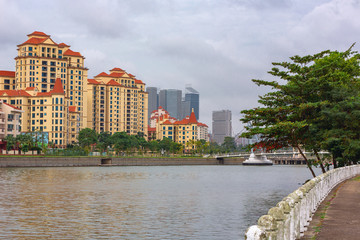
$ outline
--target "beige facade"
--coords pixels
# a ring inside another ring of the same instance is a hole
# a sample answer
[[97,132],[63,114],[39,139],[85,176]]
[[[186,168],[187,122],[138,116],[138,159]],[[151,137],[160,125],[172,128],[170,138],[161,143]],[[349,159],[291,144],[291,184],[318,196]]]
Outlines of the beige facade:
[[20,134],[21,128],[20,123],[20,119],[21,113],[25,112],[16,107],[6,103],[2,100],[0,100],[0,140],[2,141],[7,135],[11,135],[15,137]]
[[0,71],[0,90],[14,90],[15,88],[15,72],[13,71]]
[[71,50],[69,45],[62,43],[58,44],[51,39],[50,35],[36,31],[28,35],[28,40],[17,46],[18,55],[15,59],[16,63],[15,72],[9,71],[0,71],[0,99],[24,111],[20,120],[22,132],[43,131],[49,133],[49,140],[60,148],[77,141],[78,133],[82,128],[89,127],[99,132],[107,131],[111,133],[124,131],[129,134],[148,133],[147,117],[148,96],[145,90],[145,84],[134,76],[119,68],[112,69],[109,74],[102,73],[88,80],[87,75],[88,70],[84,64],[85,58],[78,52]]
[[148,130],[147,121],[148,96],[145,90],[145,84],[140,80],[136,79],[134,75],[130,74],[119,68],[113,68],[109,74],[103,72],[94,77],[94,79],[88,79],[87,86],[87,99],[88,109],[87,115],[89,116],[87,126],[99,132],[103,132],[107,131],[111,133],[120,132],[126,132],[129,134],[134,135],[138,133],[142,133],[146,134]]
[[68,108],[66,108],[66,104],[65,93],[60,79],[56,79],[55,84],[52,90],[48,92],[41,92],[35,87],[29,87],[24,90],[0,90],[0,96],[3,101],[14,106],[19,106],[18,108],[23,110],[23,114],[21,116],[21,132],[30,132],[41,131],[49,133],[49,140],[59,147],[63,147],[70,142],[67,136],[68,131],[67,127],[68,119]]
[[208,125],[201,123],[196,120],[195,113],[193,112],[188,116],[182,120],[178,121],[174,118],[169,115],[161,106],[158,110],[153,111],[150,120],[151,128],[149,128],[149,136],[151,136],[151,139],[156,139],[161,140],[166,137],[178,143],[183,144],[185,151],[187,151],[195,148],[194,143],[198,140],[202,140],[209,141],[208,136]]

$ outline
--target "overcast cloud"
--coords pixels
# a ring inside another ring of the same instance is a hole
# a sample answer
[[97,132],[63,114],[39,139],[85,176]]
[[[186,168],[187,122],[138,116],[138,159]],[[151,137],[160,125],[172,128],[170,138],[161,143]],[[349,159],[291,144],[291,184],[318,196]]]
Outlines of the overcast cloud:
[[[257,106],[258,95],[264,94],[266,89],[257,88],[250,79],[271,79],[267,72],[271,67],[271,62],[288,60],[289,56],[312,54],[326,49],[337,50],[346,50],[352,43],[357,42],[360,35],[360,2],[356,0],[190,0],[56,0],[25,1],[0,0],[0,70],[14,70],[15,66],[16,46],[27,39],[26,35],[34,31],[42,31],[50,35],[56,43],[64,42],[70,45],[72,50],[81,52],[86,58],[85,64],[89,69],[89,78],[115,67],[120,67],[135,75],[149,86],[180,89],[184,90],[185,84],[190,84],[200,92],[200,121],[211,126],[211,115],[213,110],[230,109],[233,114],[234,133],[241,131],[242,127],[239,121],[241,110]],[[357,43],[355,50],[360,49]]]

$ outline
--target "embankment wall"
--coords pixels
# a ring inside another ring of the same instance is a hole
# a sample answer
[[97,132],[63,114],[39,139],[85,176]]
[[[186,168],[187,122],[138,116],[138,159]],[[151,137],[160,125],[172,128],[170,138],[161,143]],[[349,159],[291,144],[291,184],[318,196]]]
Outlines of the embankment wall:
[[276,239],[290,239],[288,240],[298,239],[305,233],[313,215],[320,204],[334,187],[338,184],[348,179],[360,174],[360,165],[355,165],[331,170],[309,181],[301,187],[286,197],[275,206],[269,210],[267,215],[264,215],[259,218],[257,225],[249,227],[245,235],[245,239],[249,240]]
[[226,159],[222,162],[216,159],[204,158],[119,158],[113,157],[110,162],[104,161],[108,164],[102,164],[101,157],[97,158],[93,157],[14,157],[8,156],[10,157],[0,157],[0,167],[59,167],[92,166],[158,166],[181,165],[241,165],[244,159]]

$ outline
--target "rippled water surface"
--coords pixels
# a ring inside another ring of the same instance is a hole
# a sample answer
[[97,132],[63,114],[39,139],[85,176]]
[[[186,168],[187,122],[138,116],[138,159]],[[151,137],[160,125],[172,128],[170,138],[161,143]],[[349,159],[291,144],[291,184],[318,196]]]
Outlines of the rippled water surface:
[[68,168],[0,168],[0,239],[220,239],[242,239],[246,228],[256,223],[257,219],[284,197],[297,188],[307,179],[312,178],[305,166],[265,166],[261,167],[243,166],[152,166],[150,167],[90,167]]

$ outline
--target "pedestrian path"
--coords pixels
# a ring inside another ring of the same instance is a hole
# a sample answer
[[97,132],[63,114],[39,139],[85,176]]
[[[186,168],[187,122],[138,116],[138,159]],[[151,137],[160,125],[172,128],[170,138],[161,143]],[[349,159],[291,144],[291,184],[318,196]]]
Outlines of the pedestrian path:
[[323,201],[314,215],[313,219],[307,231],[302,239],[306,239],[327,240],[331,239],[342,240],[360,240],[360,176],[348,180],[340,184],[331,191],[327,198]]

